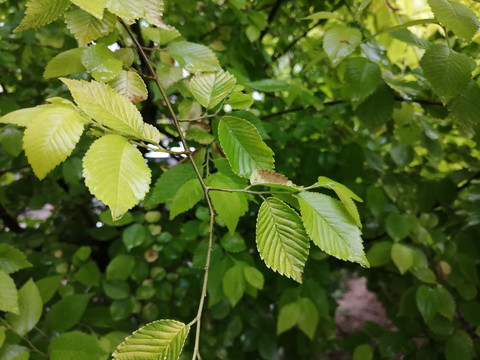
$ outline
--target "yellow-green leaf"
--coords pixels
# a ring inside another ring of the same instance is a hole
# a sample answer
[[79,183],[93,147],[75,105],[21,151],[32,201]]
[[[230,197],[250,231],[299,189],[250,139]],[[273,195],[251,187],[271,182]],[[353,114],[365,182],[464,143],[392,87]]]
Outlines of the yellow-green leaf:
[[162,18],[164,7],[164,0],[142,0],[145,11],[145,18],[150,24],[161,27],[166,25],[163,24]]
[[70,0],[71,2],[81,8],[85,11],[91,14],[101,20],[102,20],[104,12],[105,7],[106,7],[108,0]]
[[148,92],[145,84],[143,80],[136,72],[132,71],[126,71],[122,70],[114,79],[109,82],[109,85],[116,91],[120,94],[126,96],[131,102],[135,104],[142,101],[146,100],[148,96]]
[[15,314],[19,314],[18,297],[18,293],[16,289],[15,284],[13,280],[9,275],[2,271],[0,271],[0,311],[10,312]]
[[50,0],[31,0],[27,2],[25,16],[17,28],[12,31],[18,32],[30,29],[35,29],[47,25],[55,20],[64,13],[71,4],[69,0],[58,0],[54,1]]
[[138,19],[144,15],[144,8],[142,0],[110,0],[108,4],[108,8],[110,12],[122,18],[131,19]]
[[50,78],[69,75],[75,73],[79,73],[85,70],[81,60],[84,49],[82,48],[75,48],[66,51],[59,54],[49,61],[45,69],[43,76],[45,78]]
[[197,73],[192,79],[190,83],[190,90],[199,103],[204,107],[211,110],[213,108],[230,94],[235,85],[236,81],[235,77],[227,72],[221,70],[213,73]]
[[107,35],[114,30],[117,20],[116,16],[106,10],[104,14],[102,21],[88,12],[78,8],[67,12],[65,17],[65,21],[68,29],[72,32],[79,45],[83,47],[88,45],[89,43]]
[[214,71],[221,70],[218,60],[212,50],[203,45],[184,41],[172,42],[168,47],[168,50],[170,54],[180,65],[182,67],[189,71],[195,72],[198,71]]

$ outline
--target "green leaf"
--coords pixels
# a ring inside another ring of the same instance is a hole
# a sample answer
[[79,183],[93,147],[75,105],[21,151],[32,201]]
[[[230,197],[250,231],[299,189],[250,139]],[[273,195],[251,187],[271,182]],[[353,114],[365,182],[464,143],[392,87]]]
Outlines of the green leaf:
[[164,0],[142,0],[143,5],[145,9],[145,19],[151,24],[160,27],[165,26],[162,20],[162,18],[164,7]]
[[67,12],[65,17],[66,27],[72,32],[80,47],[86,47],[89,43],[107,35],[114,30],[117,22],[117,19],[115,15],[105,10],[105,12],[102,20],[81,9],[75,9]]
[[255,288],[260,290],[263,289],[264,285],[264,277],[262,273],[257,269],[254,267],[250,266],[246,266],[243,268],[244,274],[244,276],[248,284],[249,284]]
[[84,264],[82,264],[76,273],[75,276],[77,280],[86,286],[99,286],[101,274],[98,266],[93,260]]
[[45,325],[47,329],[52,332],[64,332],[76,325],[83,315],[87,307],[89,301],[93,294],[77,294],[75,295],[70,295],[66,296],[54,304],[46,315],[45,321]]
[[479,29],[479,22],[474,11],[459,2],[448,0],[427,0],[435,16],[441,24],[445,26],[448,30],[452,30],[456,35],[462,37],[469,42]]
[[10,274],[25,268],[32,267],[32,265],[26,258],[23,252],[7,244],[0,244],[0,271],[7,273],[5,274]]
[[351,58],[346,61],[346,66],[344,78],[343,96],[351,101],[355,104],[361,103],[371,95],[376,90],[381,78],[381,72],[379,66],[365,58],[358,57],[356,58]]
[[445,348],[445,356],[446,360],[457,360],[461,359],[464,360],[468,360],[472,359],[472,355],[473,345],[472,340],[469,335],[465,331],[457,330],[453,335],[449,337],[446,343]]
[[126,280],[131,274],[134,268],[135,264],[135,260],[133,256],[128,254],[119,254],[112,259],[108,265],[106,269],[106,280],[112,280],[116,279],[121,280]]
[[82,62],[86,69],[91,72],[92,76],[97,80],[102,82],[109,81],[116,77],[121,71],[123,64],[120,60],[116,58],[112,51],[104,44],[101,43],[89,46],[84,51],[82,57]]
[[37,287],[39,291],[43,304],[45,304],[53,297],[60,285],[61,279],[62,281],[63,276],[59,275],[53,275],[55,276],[46,277],[41,279],[36,282]]
[[148,92],[145,84],[143,80],[136,72],[132,71],[126,71],[122,70],[115,78],[108,83],[115,91],[124,96],[128,98],[131,102],[135,104],[142,101],[146,100],[148,96]]
[[51,60],[48,62],[43,75],[44,79],[68,75],[81,72],[85,69],[83,65],[81,60],[84,49],[82,48],[74,48],[61,53],[57,55]]
[[18,345],[7,344],[1,348],[0,351],[0,359],[3,360],[28,360],[29,358],[30,353],[28,349],[26,347]]
[[68,359],[77,360],[99,360],[104,359],[106,354],[104,348],[103,350],[98,341],[94,336],[78,331],[74,331],[62,334],[54,339],[50,344],[48,348],[48,353],[51,360],[64,360]]
[[122,240],[127,250],[130,251],[134,248],[142,245],[146,238],[147,234],[147,229],[140,224],[134,223],[125,229],[122,234]]
[[204,107],[208,109],[212,109],[230,94],[235,85],[236,81],[235,77],[227,72],[221,70],[214,73],[198,73],[191,79],[190,86],[190,90],[199,103]]
[[17,28],[12,31],[18,32],[30,29],[35,29],[46,25],[54,21],[64,13],[71,4],[69,0],[58,0],[54,1],[48,0],[29,0],[26,5],[25,16]]
[[371,346],[367,344],[363,344],[356,347],[353,354],[353,360],[372,360],[373,358],[373,352]]
[[471,80],[466,90],[464,91],[458,96],[451,101],[448,105],[449,110],[455,119],[461,123],[468,126],[477,125],[480,121],[480,101],[477,100],[480,98],[480,88],[478,84],[473,80]]
[[15,284],[13,280],[9,275],[2,271],[0,271],[0,311],[10,312],[14,314],[19,314],[18,293]]
[[302,298],[298,300],[301,311],[300,316],[298,320],[298,325],[301,330],[312,340],[313,340],[315,333],[319,320],[319,316],[318,311],[314,303],[308,298]]
[[85,11],[91,14],[96,17],[100,20],[102,20],[104,14],[104,10],[109,0],[97,0],[93,1],[89,0],[70,0],[71,2],[81,8]]
[[189,326],[174,320],[159,320],[146,325],[137,330],[120,344],[112,355],[115,360],[134,360],[138,359],[147,360],[170,359],[174,360],[178,359],[183,347],[190,328]]
[[389,214],[386,219],[385,223],[385,227],[388,234],[393,240],[399,241],[403,239],[408,236],[409,231],[409,227],[408,220],[407,216],[395,212]]
[[42,179],[53,169],[67,158],[72,153],[84,130],[84,121],[79,112],[72,106],[52,104],[39,108],[30,121],[24,133],[23,142],[23,147],[29,162],[38,178]]
[[140,138],[144,140],[153,144],[159,144],[162,135],[156,127],[150,124],[144,123],[143,125],[143,129],[142,134]]
[[323,47],[333,65],[336,65],[353,52],[360,43],[362,39],[362,35],[359,30],[341,25],[336,25],[326,31],[323,41]]
[[245,94],[241,92],[233,92],[226,101],[226,104],[231,105],[232,109],[239,110],[247,109],[251,107],[254,102],[254,100],[251,94]]
[[266,265],[272,269],[301,283],[303,270],[309,251],[309,240],[302,223],[300,217],[295,211],[282,201],[275,198],[270,197],[263,202],[259,210],[257,221],[256,234],[257,247],[260,254]]
[[335,18],[335,13],[331,12],[324,11],[320,11],[312,14],[306,17],[302,18],[302,20],[321,20],[326,19]]
[[199,44],[183,41],[169,43],[168,50],[170,54],[180,65],[182,67],[191,72],[204,71],[216,71],[221,70],[218,60],[212,50],[205,46]]
[[19,156],[23,152],[22,145],[23,132],[18,129],[18,128],[10,126],[6,126],[8,127],[4,127],[0,133],[0,142],[1,146],[7,153],[12,155],[15,157]]
[[414,260],[413,254],[411,250],[408,246],[401,244],[395,243],[391,248],[391,258],[394,263],[397,267],[401,274],[403,274],[412,267]]
[[[210,191],[210,195],[214,209],[217,214],[226,224],[230,232],[234,232],[237,226],[240,217],[248,211],[248,203],[246,195],[238,192],[231,193],[220,191]],[[241,189],[241,186],[232,179],[221,173],[215,173],[206,179],[205,181],[208,186],[224,189]]]
[[236,264],[228,269],[224,275],[222,283],[224,293],[233,308],[243,296],[245,289],[246,284],[245,276],[243,270],[243,266]]
[[231,166],[235,173],[243,177],[249,177],[254,170],[261,169],[273,170],[274,166],[273,152],[263,141],[260,135],[254,125],[247,121],[239,118],[229,116],[225,116],[220,121],[218,127],[218,134],[221,146]]
[[416,295],[416,299],[417,307],[426,323],[433,318],[438,311],[439,304],[437,295],[436,290],[422,284],[417,290]]
[[295,326],[300,318],[302,309],[300,303],[296,302],[293,302],[282,307],[279,313],[277,323],[277,336]]
[[289,86],[285,81],[273,79],[262,79],[264,80],[260,80],[246,83],[248,86],[259,91],[269,92],[282,91],[288,90]]
[[416,46],[423,49],[426,49],[432,45],[427,41],[417,36],[409,30],[407,29],[399,29],[401,30],[391,31],[389,35],[396,39],[411,45]]
[[383,266],[389,263],[391,259],[392,242],[388,241],[382,241],[374,244],[368,251],[366,255],[371,267],[378,267]]
[[186,133],[187,138],[188,138],[199,143],[204,145],[208,145],[212,143],[215,139],[215,137],[211,132],[210,126],[206,124],[202,123],[199,123],[195,124],[191,124],[189,128]]
[[433,90],[441,99],[446,104],[449,100],[463,92],[468,86],[472,76],[472,71],[475,65],[472,59],[468,56],[462,53],[458,53],[444,45],[436,44],[427,49],[421,60],[421,66],[427,79],[431,85]]
[[456,304],[454,299],[451,294],[448,290],[442,287],[438,287],[435,289],[438,303],[438,313],[446,317],[447,319],[452,320],[455,313],[456,308]]
[[90,82],[73,80],[62,78],[61,80],[67,85],[75,101],[84,112],[99,123],[127,135],[135,136],[141,138],[144,130],[144,123],[141,115],[138,109],[125,97],[119,94],[108,85],[94,81]]
[[343,260],[356,262],[365,267],[370,267],[364,252],[359,227],[355,226],[351,217],[342,204],[338,201],[328,196],[321,194],[309,192],[303,192],[298,195],[303,222],[307,233],[316,245],[328,254]]
[[267,186],[276,189],[280,189],[290,191],[297,191],[302,188],[292,183],[288,178],[283,175],[270,170],[259,169],[254,171],[253,172],[250,177],[250,182],[252,186],[258,185]]
[[152,28],[150,27],[142,29],[143,34],[150,40],[154,42],[159,46],[165,45],[171,41],[181,36],[181,34],[176,28],[172,26],[168,26],[164,24],[159,27]]
[[23,336],[33,329],[40,319],[42,314],[43,307],[43,303],[38,289],[34,282],[30,279],[27,283],[26,282],[18,292],[18,298],[19,314],[7,314],[7,320],[11,327],[18,335]]
[[132,145],[124,138],[118,135],[106,135],[93,143],[83,159],[83,174],[85,178],[85,182],[91,193],[104,203],[110,207],[113,219],[118,219],[127,211],[139,203],[144,197],[148,191],[151,178],[151,173],[143,158],[141,152]]
[[176,83],[183,78],[182,68],[177,66],[172,66],[161,63],[159,63],[156,68],[156,74],[163,88],[167,89],[171,86]]
[[109,11],[118,16],[122,18],[128,19],[130,22],[130,19],[139,19],[144,15],[145,11],[142,0],[110,0],[107,5]]
[[241,235],[236,232],[234,233],[227,232],[221,239],[220,241],[223,248],[228,252],[235,253],[239,253],[245,250],[246,250],[246,246],[245,241],[241,236]]
[[174,219],[178,215],[190,209],[203,198],[204,195],[202,187],[198,179],[192,179],[182,185],[176,193],[173,199],[172,204],[170,211],[170,219]]
[[364,201],[359,197],[352,191],[344,185],[321,175],[318,179],[318,185],[331,189],[335,192],[358,227],[361,228],[362,226],[359,213],[355,204],[353,200],[360,202]]

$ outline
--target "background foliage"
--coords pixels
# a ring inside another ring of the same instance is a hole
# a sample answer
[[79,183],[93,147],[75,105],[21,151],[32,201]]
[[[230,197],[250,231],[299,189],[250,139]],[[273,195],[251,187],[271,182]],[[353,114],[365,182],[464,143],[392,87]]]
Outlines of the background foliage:
[[[148,53],[177,114],[184,120],[202,117],[201,107],[223,114],[232,109],[223,107],[222,91],[232,84],[227,72],[212,81],[222,84],[201,95],[211,78],[186,76],[180,66],[192,73],[221,67],[236,78],[238,87],[226,103],[241,110],[232,114],[254,124],[275,155],[275,169],[297,184],[308,185],[322,181],[321,175],[344,184],[365,200],[358,204],[369,269],[335,259],[312,245],[301,284],[268,270],[258,253],[255,238],[256,218],[262,199],[250,195],[247,209],[239,199],[242,219],[216,218],[207,304],[202,325],[201,350],[204,359],[298,359],[333,358],[332,351],[344,350],[355,359],[403,357],[407,359],[471,359],[479,354],[480,311],[478,274],[480,207],[478,124],[480,114],[478,2],[437,0],[421,1],[305,1],[258,0],[204,1],[166,1],[162,20],[179,32],[133,23],[130,27]],[[73,351],[79,359],[106,359],[131,331],[157,319],[174,319],[187,323],[196,316],[208,243],[209,216],[205,201],[190,210],[186,199],[172,203],[182,184],[194,178],[189,163],[173,167],[182,157],[160,158],[146,154],[154,186],[143,202],[115,222],[105,205],[92,198],[82,179],[82,160],[97,134],[83,134],[71,156],[54,170],[29,166],[22,146],[23,130],[15,125],[1,127],[0,178],[0,311],[0,359],[68,359]],[[0,0],[0,114],[43,104],[46,98],[69,96],[66,86],[55,77],[76,73],[74,79],[105,81],[137,103],[144,120],[160,129],[169,148],[179,146],[179,139],[161,95],[150,79],[122,91],[120,69],[148,73],[125,29],[106,15],[97,29],[108,36],[76,31],[81,10],[72,4],[65,17],[38,29],[12,33],[24,18],[25,2]],[[367,322],[363,331],[339,338],[334,317],[344,278],[364,276],[385,307],[393,326],[387,329]],[[191,147],[209,149],[216,169],[232,173],[216,142],[229,123],[213,117],[183,124]],[[234,183],[217,175],[209,186],[243,188],[247,182]],[[193,335],[189,336],[181,359],[192,357]],[[178,45],[180,40],[191,42],[192,61]],[[80,62],[71,61],[95,38],[97,45],[87,47]],[[331,184],[323,191],[333,197],[338,190]],[[124,48],[113,53],[106,47],[115,43]],[[194,44],[208,45],[215,55],[205,52]],[[67,50],[70,57],[54,58]],[[154,191],[165,186],[170,192]],[[228,158],[228,144],[222,146]],[[151,50],[157,44],[163,51]]]

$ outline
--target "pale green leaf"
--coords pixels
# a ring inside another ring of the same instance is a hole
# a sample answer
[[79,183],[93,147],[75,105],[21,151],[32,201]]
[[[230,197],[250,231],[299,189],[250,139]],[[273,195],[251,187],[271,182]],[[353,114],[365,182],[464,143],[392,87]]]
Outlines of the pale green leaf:
[[463,92],[468,86],[472,75],[472,71],[475,66],[475,64],[471,58],[464,54],[458,53],[446,46],[441,44],[436,44],[427,49],[421,60],[421,66],[427,79],[431,85],[436,94],[441,98],[444,103]]
[[159,46],[162,46],[177,38],[181,36],[180,32],[176,28],[172,26],[163,25],[160,27],[154,27],[142,28],[142,32],[147,38],[155,43]]
[[449,320],[453,320],[456,308],[456,304],[454,299],[450,292],[446,288],[440,287],[435,288],[438,304],[438,312]]
[[58,0],[54,1],[50,0],[29,0],[26,5],[25,16],[17,28],[12,31],[18,32],[30,29],[35,29],[46,25],[54,21],[64,13],[71,4],[69,0]]
[[356,58],[351,58],[346,61],[346,66],[344,78],[343,96],[356,104],[361,103],[373,93],[379,84],[381,77],[380,67],[366,58],[358,57]]
[[81,8],[85,11],[91,14],[101,20],[102,20],[104,14],[104,10],[109,0],[94,0],[96,1],[88,0],[70,0],[71,2]]
[[85,70],[81,60],[84,49],[82,48],[76,48],[65,51],[59,54],[49,61],[45,69],[43,76],[45,78],[50,78],[69,75],[75,73],[79,73]]
[[393,239],[399,241],[403,239],[408,236],[409,231],[409,227],[408,220],[407,216],[394,212],[388,215],[385,221],[385,227],[388,235]]
[[288,90],[289,86],[288,83],[282,80],[272,79],[261,79],[263,80],[251,81],[253,82],[248,82],[247,85],[257,90],[267,92],[283,91]]
[[64,360],[68,359],[73,360],[99,360],[104,359],[106,354],[95,337],[91,335],[78,331],[74,331],[62,334],[53,340],[48,347],[48,353],[51,360]]
[[261,169],[273,170],[274,164],[273,152],[263,141],[257,129],[248,121],[238,118],[229,116],[225,116],[220,121],[218,127],[218,134],[221,146],[231,166],[235,173],[243,177],[249,177],[254,170]]
[[144,5],[142,0],[110,0],[107,5],[109,11],[118,16],[122,18],[129,19],[137,19],[142,18],[145,12]]
[[290,277],[298,282],[302,282],[302,275],[309,250],[309,240],[299,216],[295,211],[282,201],[271,197],[262,202],[258,215],[256,229],[256,239],[258,251],[267,266],[283,275]]
[[280,189],[290,191],[297,191],[302,188],[292,183],[293,182],[283,175],[270,170],[258,169],[253,171],[250,177],[250,182],[252,186],[258,185],[267,186],[276,189]]
[[29,108],[20,109],[9,113],[5,115],[0,118],[0,123],[17,125],[18,126],[26,127],[34,118],[38,116],[40,109],[44,109],[48,112],[51,111],[51,105],[40,105],[40,106]]
[[245,291],[246,282],[245,277],[243,270],[243,266],[236,264],[228,269],[225,274],[222,281],[223,290],[232,307],[234,307],[244,295]]
[[161,139],[161,134],[158,129],[154,126],[150,124],[144,123],[143,128],[142,134],[140,138],[154,144],[159,144],[159,143]]
[[248,284],[249,284],[255,288],[260,290],[263,289],[264,285],[264,277],[262,273],[257,269],[255,267],[249,266],[248,265],[243,268],[245,278]]
[[351,28],[341,25],[337,25],[327,30],[323,40],[323,47],[333,65],[336,65],[353,52],[360,43],[362,39],[362,33],[357,29]]
[[131,102],[135,104],[142,101],[146,100],[148,96],[148,91],[145,84],[143,80],[136,72],[132,71],[126,71],[122,70],[115,78],[108,83],[112,88],[120,94],[126,96]]
[[318,311],[314,303],[308,298],[302,298],[297,301],[301,309],[300,316],[298,320],[298,325],[301,330],[312,340],[313,340],[315,333],[319,320],[319,316]]
[[367,258],[369,262],[371,267],[377,267],[385,265],[389,263],[391,259],[392,242],[388,241],[381,241],[375,243],[367,252]]
[[162,63],[158,63],[156,70],[156,74],[161,84],[164,89],[168,89],[168,88],[182,79],[183,75],[182,68],[177,66],[170,66]]
[[15,284],[13,280],[9,275],[2,271],[0,271],[0,311],[10,312],[15,314],[19,314],[18,297],[18,293]]
[[235,77],[227,72],[222,70],[212,73],[198,73],[191,79],[190,86],[190,90],[199,103],[204,107],[208,109],[212,109],[230,94],[235,85],[236,81]]
[[76,325],[83,315],[87,307],[89,301],[93,294],[75,294],[66,296],[54,304],[46,314],[45,323],[46,328],[53,332],[64,332]]
[[84,51],[82,55],[82,63],[95,79],[103,82],[113,80],[121,71],[123,63],[115,57],[112,51],[104,44],[99,43],[94,45],[88,46]]
[[189,331],[190,327],[180,322],[173,320],[159,320],[146,325],[137,330],[120,344],[112,355],[115,360],[136,360],[140,359],[145,360],[171,359],[174,360],[178,359],[182,350],[184,343]]
[[18,335],[23,336],[33,329],[40,319],[42,314],[43,306],[43,302],[38,289],[34,282],[30,279],[27,283],[26,282],[18,292],[18,296],[19,314],[7,314],[7,320],[11,327]]
[[312,14],[306,17],[302,18],[302,20],[320,20],[334,18],[336,15],[334,13],[325,11],[321,11]]
[[301,314],[301,310],[300,303],[294,302],[283,306],[280,310],[277,322],[277,335],[278,335],[290,329],[297,324]]
[[4,271],[5,273],[10,274],[17,271],[25,268],[32,267],[32,265],[26,258],[23,252],[7,244],[0,244],[0,271]]
[[353,360],[372,360],[373,358],[373,352],[371,346],[367,344],[361,344],[363,345],[358,345],[355,349],[353,355]]
[[401,274],[404,274],[413,264],[414,260],[414,256],[412,250],[407,246],[399,243],[395,243],[391,248],[391,258],[394,263],[397,267]]
[[106,10],[102,20],[81,9],[75,9],[68,12],[65,17],[65,21],[68,29],[70,30],[81,47],[87,46],[89,43],[107,35],[114,30],[117,22],[116,16]]
[[164,7],[164,0],[142,0],[143,5],[145,9],[145,19],[151,24],[160,27],[165,26],[163,23],[162,18]]
[[24,133],[23,146],[28,160],[38,178],[42,179],[53,169],[67,158],[73,151],[84,129],[84,121],[78,111],[73,106],[52,104],[39,107],[38,111],[28,125]]
[[174,219],[178,215],[192,208],[195,204],[201,200],[204,194],[202,187],[198,179],[192,179],[182,185],[176,193],[173,199],[172,204],[170,211],[170,219]]
[[61,281],[64,277],[61,275],[55,275],[53,276],[46,277],[39,279],[36,283],[37,287],[41,296],[43,304],[45,304],[54,296],[60,285]]
[[186,133],[187,138],[195,141],[203,145],[208,145],[212,143],[215,139],[214,135],[212,134],[210,130],[210,126],[202,123],[198,123],[196,124],[192,124],[189,128]]
[[0,351],[0,359],[3,360],[28,360],[29,358],[30,353],[29,349],[23,346],[11,344],[7,344],[1,348]]
[[221,70],[218,60],[213,51],[204,45],[183,41],[169,43],[168,50],[170,54],[180,65],[182,67],[191,72],[204,71],[214,71]]
[[65,79],[62,80],[68,87],[74,99],[78,105],[85,113],[98,122],[112,129],[131,136],[142,137],[144,129],[142,117],[138,109],[125,97],[119,94],[108,85],[94,81],[90,82]]
[[349,214],[340,202],[328,196],[322,194],[307,192],[303,192],[298,195],[303,222],[308,235],[318,247],[327,253],[340,259],[359,263],[365,267],[370,267],[364,252],[360,229],[353,222]]
[[417,36],[409,30],[407,29],[399,29],[401,30],[392,31],[388,34],[394,38],[401,41],[411,45],[416,46],[423,49],[427,49],[427,48],[432,45],[427,41]]
[[146,164],[140,151],[133,146],[124,137],[117,135],[107,135],[95,141],[87,152],[83,160],[83,174],[87,186],[93,195],[110,207],[113,219],[118,219],[127,211],[139,203],[148,191],[151,178],[150,170]]
[[234,92],[227,98],[226,103],[232,107],[232,109],[238,110],[242,110],[250,108],[254,102],[254,100],[251,94],[247,94],[240,92]]
[[470,41],[479,29],[480,24],[474,11],[459,2],[448,0],[427,0],[435,16],[441,24],[445,26],[448,30],[452,30],[457,35],[468,41]]

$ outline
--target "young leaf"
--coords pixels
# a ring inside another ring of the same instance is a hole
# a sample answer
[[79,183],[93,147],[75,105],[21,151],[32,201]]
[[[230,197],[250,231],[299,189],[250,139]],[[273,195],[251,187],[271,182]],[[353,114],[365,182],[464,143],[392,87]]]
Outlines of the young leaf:
[[5,273],[10,274],[17,271],[25,268],[32,267],[32,265],[25,257],[24,253],[8,244],[0,244],[0,271],[4,271]]
[[127,211],[136,205],[145,195],[148,191],[151,178],[150,170],[145,163],[141,152],[132,145],[124,138],[118,135],[107,135],[95,141],[87,152],[83,160],[83,174],[85,178],[85,182],[91,193],[104,203],[110,207],[113,219],[118,219]]
[[376,90],[381,78],[381,71],[379,66],[365,58],[361,57],[348,59],[346,62],[346,67],[344,77],[344,82],[343,93],[344,97],[352,101],[353,103],[358,104],[362,102],[370,96]]
[[472,71],[475,65],[471,58],[464,54],[458,53],[446,46],[441,44],[436,44],[427,49],[421,60],[421,66],[427,79],[435,92],[445,104],[452,98],[458,95],[468,87],[472,75]]
[[243,296],[245,291],[246,282],[245,277],[243,270],[243,266],[236,264],[227,270],[222,280],[223,290],[232,307],[234,307]]
[[479,22],[474,11],[459,2],[448,0],[427,0],[437,20],[448,29],[453,31],[457,35],[468,41],[470,41],[479,29]]
[[98,341],[94,336],[78,331],[71,331],[73,332],[64,333],[54,339],[50,344],[48,348],[48,352],[50,360],[63,360],[67,359],[84,360],[97,360],[105,358],[106,354],[104,348],[103,350]]
[[23,142],[23,147],[29,162],[38,178],[42,179],[53,169],[67,158],[71,154],[84,130],[84,122],[78,111],[73,106],[57,105],[52,104],[43,107],[39,107],[37,113],[28,125],[24,133]]
[[312,340],[313,340],[315,333],[319,320],[319,316],[318,311],[314,303],[308,298],[302,298],[297,301],[301,309],[300,316],[298,320],[298,325],[301,330]]
[[30,29],[35,29],[46,25],[54,21],[64,13],[71,4],[69,0],[58,0],[54,1],[48,0],[29,0],[26,5],[25,16],[17,28],[12,31],[18,32]]
[[131,360],[135,359],[150,360],[165,359],[178,360],[186,338],[190,329],[190,327],[180,322],[173,320],[160,320],[148,324],[140,328],[122,342],[116,349],[112,355],[115,360]]
[[157,44],[158,46],[162,46],[167,44],[171,41],[181,36],[181,34],[175,27],[162,24],[161,27],[151,28],[153,27],[146,27],[142,29],[143,34],[150,40]]
[[96,80],[104,82],[109,81],[116,77],[121,70],[123,65],[121,61],[116,58],[111,50],[104,44],[99,43],[94,45],[88,46],[84,51],[82,55],[82,63],[88,71],[90,71],[92,75]]
[[127,135],[134,136],[141,138],[143,134],[143,119],[138,109],[125,97],[115,92],[112,88],[105,84],[94,81],[90,82],[66,79],[60,79],[66,84],[79,107],[89,116],[103,125]]
[[79,73],[85,70],[81,60],[84,49],[82,48],[76,48],[65,51],[59,54],[49,61],[45,69],[43,76],[45,79],[50,78],[69,75],[75,73]]
[[335,66],[347,56],[351,54],[360,43],[362,38],[361,32],[359,30],[341,25],[336,25],[325,32],[323,43],[323,47],[333,65]]
[[148,92],[145,84],[142,78],[136,73],[132,71],[126,71],[122,70],[115,78],[108,83],[115,91],[122,95],[127,97],[131,102],[135,104],[140,102],[146,100],[148,96]]
[[239,118],[229,116],[225,116],[220,121],[218,128],[218,134],[221,146],[231,166],[235,173],[243,177],[249,177],[254,170],[261,169],[273,170],[274,166],[273,152],[263,141],[260,135],[254,125],[247,121]]
[[28,360],[30,355],[30,353],[29,349],[23,346],[11,344],[5,344],[0,350],[0,359],[5,360]]
[[55,275],[40,279],[35,283],[39,291],[43,304],[45,304],[54,296],[60,285],[61,281],[64,277],[61,275]]
[[45,322],[45,326],[52,332],[64,332],[76,325],[83,315],[87,307],[89,301],[93,294],[76,294],[74,295],[69,295],[64,297],[53,305],[50,310],[46,315]]
[[83,47],[87,46],[89,43],[107,35],[114,30],[117,22],[116,16],[106,10],[104,14],[102,21],[88,12],[81,9],[74,9],[66,13],[65,20],[67,27],[72,33],[80,46]]
[[281,274],[289,277],[301,283],[303,270],[309,251],[309,240],[299,216],[293,209],[280,200],[270,197],[263,202],[261,206],[258,214],[256,230],[256,237],[257,247],[260,254],[266,265]]
[[7,320],[11,327],[18,335],[23,336],[33,329],[40,319],[43,308],[43,302],[38,289],[34,282],[30,279],[27,283],[26,282],[18,292],[19,315],[11,314],[7,314]]
[[91,14],[96,17],[100,20],[102,20],[104,14],[104,10],[109,0],[97,0],[93,1],[89,0],[70,0],[71,2],[81,8],[85,11]]
[[235,90],[229,97],[226,102],[226,103],[232,107],[232,109],[239,110],[247,109],[251,107],[254,102],[254,100],[251,94],[247,94],[240,92],[236,92]]
[[19,314],[18,297],[18,293],[13,280],[9,275],[2,271],[0,271],[0,311],[10,312],[15,314]]
[[199,103],[204,107],[211,110],[213,108],[230,94],[235,85],[236,81],[235,77],[227,72],[221,70],[214,73],[197,73],[192,79],[190,83],[190,90]]
[[170,211],[170,219],[174,219],[177,215],[182,213],[190,209],[198,202],[203,198],[204,193],[201,185],[198,179],[192,179],[182,185],[176,193],[173,199],[172,205]]
[[395,243],[391,248],[391,258],[394,263],[402,275],[411,268],[414,262],[414,256],[412,250],[407,246],[399,243]]
[[145,18],[147,22],[153,25],[160,27],[165,26],[162,20],[162,18],[164,7],[164,0],[142,0],[145,11]]
[[138,19],[143,16],[145,11],[142,0],[110,0],[107,5],[109,11],[121,18],[130,19]]
[[247,282],[249,284],[255,288],[260,290],[263,289],[264,285],[264,277],[262,273],[257,269],[254,267],[247,265],[243,267],[244,275]]
[[180,64],[180,66],[191,72],[204,71],[216,71],[221,70],[218,60],[213,51],[206,46],[194,43],[181,41],[171,43],[168,47],[169,54]]
[[365,267],[369,267],[369,264],[364,253],[360,230],[353,223],[350,216],[342,204],[336,200],[328,196],[322,194],[307,192],[303,192],[298,195],[303,222],[308,235],[318,247],[327,253],[340,259],[349,261],[356,262]]
[[297,324],[300,317],[302,311],[301,306],[299,302],[293,302],[282,307],[280,310],[277,322],[277,335],[278,335],[290,329]]
[[159,144],[159,143],[161,139],[161,135],[158,129],[152,125],[150,124],[145,123],[143,124],[143,128],[142,135],[139,137],[142,139],[153,144]]

